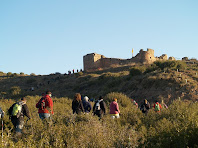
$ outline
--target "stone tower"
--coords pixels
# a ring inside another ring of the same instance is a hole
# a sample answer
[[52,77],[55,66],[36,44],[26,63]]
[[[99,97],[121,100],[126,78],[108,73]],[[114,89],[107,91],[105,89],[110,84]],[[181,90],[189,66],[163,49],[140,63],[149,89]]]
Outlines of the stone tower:
[[99,67],[100,67],[100,62],[98,61],[102,58],[106,58],[104,56],[96,53],[91,53],[89,54],[88,54],[84,56],[83,55],[83,60],[84,70],[86,71],[90,69],[95,69]]

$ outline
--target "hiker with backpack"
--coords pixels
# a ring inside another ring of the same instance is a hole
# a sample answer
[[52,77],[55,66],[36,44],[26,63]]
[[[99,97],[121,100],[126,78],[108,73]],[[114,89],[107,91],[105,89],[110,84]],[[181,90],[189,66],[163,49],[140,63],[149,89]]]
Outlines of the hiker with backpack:
[[54,114],[53,109],[53,102],[51,98],[52,96],[52,94],[49,90],[48,92],[47,90],[46,95],[43,96],[36,105],[36,108],[38,108],[38,111],[40,119],[50,119],[51,115],[52,113],[52,115]]
[[72,106],[73,114],[77,113],[75,114],[81,114],[81,112],[84,112],[84,108],[82,102],[80,93],[76,93],[74,97],[74,100],[72,102]]
[[90,104],[89,99],[86,95],[84,98],[83,105],[85,113],[89,113],[92,109],[91,102]]
[[137,106],[135,107],[138,108],[138,103],[134,100],[132,98],[131,102],[132,100],[133,105]]
[[113,102],[111,102],[110,107],[110,111],[111,117],[112,119],[119,118],[119,114],[120,112],[119,107],[117,101],[116,97],[115,99],[114,97]]
[[161,104],[156,100],[154,106],[153,105],[154,108],[155,113],[156,112],[160,112],[162,108]]
[[24,117],[25,115],[28,119],[29,121],[30,117],[29,110],[27,105],[26,103],[27,101],[25,97],[21,98],[21,101],[13,104],[8,110],[8,112],[10,116],[11,121],[13,124],[15,128],[16,134],[16,136],[20,137],[22,135],[22,131],[24,124]]
[[104,114],[105,116],[106,112],[106,105],[104,101],[103,102],[103,98],[101,95],[99,98],[95,103],[93,107],[93,114],[98,116],[100,120],[103,116]]
[[150,108],[150,103],[145,99],[143,103],[141,104],[140,109],[142,112],[143,113],[147,114]]

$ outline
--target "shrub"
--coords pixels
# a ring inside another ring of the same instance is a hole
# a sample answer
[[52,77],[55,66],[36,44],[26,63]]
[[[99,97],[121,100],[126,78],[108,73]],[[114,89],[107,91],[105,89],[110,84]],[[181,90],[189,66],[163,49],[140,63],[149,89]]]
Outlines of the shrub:
[[166,69],[164,68],[177,69],[183,69],[187,67],[186,63],[182,61],[157,61],[153,63],[162,70]]
[[79,72],[74,74],[77,76],[78,77],[83,76],[83,72]]
[[187,64],[183,61],[177,61],[177,67],[175,68],[182,70],[187,68]]
[[117,98],[118,99],[118,103],[123,107],[126,107],[131,104],[130,98],[125,95],[121,93],[116,92],[112,92],[108,94],[105,96],[105,103],[106,101],[109,105],[113,100],[113,98]]
[[5,75],[1,70],[0,72],[0,76],[1,76]]
[[7,74],[8,77],[11,77],[12,75],[11,71],[10,73],[9,71]]
[[14,73],[10,76],[15,77],[19,75],[16,73]]
[[149,73],[159,69],[159,67],[155,64],[151,64],[151,65],[147,67],[144,73]]
[[30,76],[36,76],[36,74],[35,73],[31,73]]
[[141,67],[134,67],[130,69],[130,76],[133,76],[142,75],[145,69]]
[[18,86],[14,86],[10,88],[10,93],[12,97],[18,97],[21,93],[21,88]]
[[153,63],[157,65],[155,66],[157,66],[162,70],[164,70],[164,68],[175,68],[176,66],[176,61],[164,61],[166,62],[162,61],[157,61]]
[[[13,126],[10,121],[8,116],[5,115],[3,121],[4,121],[3,140],[0,144],[1,147],[75,147],[147,147],[179,147],[197,147],[198,145],[197,139],[198,133],[198,123],[197,125],[198,117],[198,103],[190,101],[182,101],[176,100],[171,103],[168,109],[162,109],[160,113],[156,113],[151,108],[147,115],[142,114],[131,102],[129,97],[121,93],[115,93],[110,93],[105,96],[104,100],[108,105],[114,97],[118,99],[120,110],[120,118],[112,120],[108,114],[103,117],[100,121],[97,116],[92,116],[92,114],[83,114],[79,115],[73,114],[71,108],[72,100],[68,98],[53,98],[54,106],[53,124],[48,128],[45,122],[41,121],[38,116],[37,109],[35,105],[41,97],[39,96],[26,96],[28,106],[32,119],[25,123],[24,128],[23,138],[16,142],[13,141],[11,130]],[[1,107],[5,112],[15,101],[11,99],[0,99]],[[0,134],[2,134],[1,130]]]
[[97,79],[102,80],[112,77],[119,77],[120,75],[116,73],[106,72],[108,73],[105,73],[98,77],[100,78]]

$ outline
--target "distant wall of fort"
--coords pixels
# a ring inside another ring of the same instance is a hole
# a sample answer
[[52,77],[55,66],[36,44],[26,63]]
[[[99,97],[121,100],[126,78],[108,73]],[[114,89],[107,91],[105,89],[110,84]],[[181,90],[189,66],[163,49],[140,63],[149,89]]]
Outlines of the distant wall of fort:
[[126,59],[110,58],[106,58],[105,56],[95,53],[91,53],[84,56],[83,59],[84,70],[87,71],[91,71],[96,70],[102,68],[109,68],[113,66],[114,65],[125,65],[141,63],[142,64],[150,64],[157,60],[167,60],[168,58],[169,57],[165,54],[159,57],[155,57],[154,54],[154,50],[149,48],[148,47],[147,51],[143,51],[143,49],[140,50],[138,54],[134,57],[130,59]]

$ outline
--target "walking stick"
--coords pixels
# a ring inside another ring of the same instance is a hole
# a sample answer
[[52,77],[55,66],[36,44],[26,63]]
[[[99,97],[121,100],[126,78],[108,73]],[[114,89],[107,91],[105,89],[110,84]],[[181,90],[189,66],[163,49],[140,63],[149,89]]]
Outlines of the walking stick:
[[31,124],[32,136],[34,134],[33,130],[32,121],[29,123]]
[[3,141],[3,118],[2,120],[2,143]]

